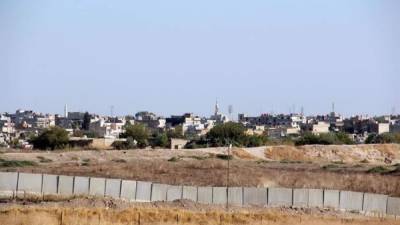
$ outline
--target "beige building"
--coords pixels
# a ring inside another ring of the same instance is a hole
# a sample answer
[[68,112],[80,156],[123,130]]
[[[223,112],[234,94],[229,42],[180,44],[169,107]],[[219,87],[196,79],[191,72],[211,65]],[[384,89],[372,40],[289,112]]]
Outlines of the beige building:
[[188,141],[184,139],[180,139],[172,138],[171,141],[171,149],[183,149],[184,147],[188,142]]
[[320,121],[317,122],[317,123],[313,125],[312,129],[312,133],[314,134],[329,133],[329,130],[330,124],[326,122]]

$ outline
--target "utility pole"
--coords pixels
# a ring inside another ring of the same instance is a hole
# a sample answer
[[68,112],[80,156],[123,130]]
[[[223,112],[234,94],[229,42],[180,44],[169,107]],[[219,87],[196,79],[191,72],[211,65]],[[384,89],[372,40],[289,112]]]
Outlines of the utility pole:
[[226,187],[227,185],[226,192],[226,201],[227,199],[226,206],[226,210],[228,213],[229,209],[229,184],[230,168],[230,151],[232,147],[231,141],[229,141],[229,145],[227,151],[227,180]]

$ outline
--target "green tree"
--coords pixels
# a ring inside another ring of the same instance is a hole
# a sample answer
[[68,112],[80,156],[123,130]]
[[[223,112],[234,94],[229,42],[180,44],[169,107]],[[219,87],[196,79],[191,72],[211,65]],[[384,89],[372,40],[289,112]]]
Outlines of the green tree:
[[218,146],[224,146],[232,142],[234,145],[238,146],[242,145],[246,137],[245,132],[246,131],[245,127],[241,124],[232,122],[217,125],[210,130],[207,134],[207,138],[211,144],[211,145]]
[[36,137],[31,140],[31,141],[34,146],[34,148],[46,150],[48,149],[52,150],[65,148],[68,144],[69,139],[68,132],[64,129],[60,127],[55,126],[44,130]]
[[154,138],[152,145],[154,147],[161,147],[165,148],[169,146],[169,139],[166,133],[162,132],[164,133],[158,133]]
[[122,138],[126,138],[130,137],[137,142],[137,146],[140,148],[144,148],[148,145],[149,133],[144,125],[140,124],[136,124],[132,125],[130,124],[126,124],[125,127],[125,132],[122,134],[121,135]]
[[169,139],[172,138],[184,138],[183,131],[183,127],[180,125],[176,126],[175,125],[174,129],[171,129],[167,131],[167,135]]

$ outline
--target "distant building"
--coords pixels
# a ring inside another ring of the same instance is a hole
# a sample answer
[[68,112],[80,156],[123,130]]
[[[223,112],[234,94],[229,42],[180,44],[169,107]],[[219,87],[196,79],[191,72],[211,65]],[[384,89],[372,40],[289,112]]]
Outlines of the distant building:
[[321,121],[316,122],[318,123],[312,125],[312,133],[315,134],[329,133],[330,131],[329,129],[330,125],[329,123]]
[[188,140],[183,139],[179,139],[173,138],[170,140],[171,144],[171,149],[183,149],[188,142]]

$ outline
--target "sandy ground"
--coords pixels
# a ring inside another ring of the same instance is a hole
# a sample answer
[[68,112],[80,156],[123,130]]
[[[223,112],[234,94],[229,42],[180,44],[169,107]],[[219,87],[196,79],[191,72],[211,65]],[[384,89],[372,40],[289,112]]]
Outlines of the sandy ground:
[[[231,152],[235,157],[230,162],[230,186],[246,186],[269,187],[276,186],[306,188],[319,188],[336,189],[388,194],[394,196],[400,196],[400,171],[384,174],[366,172],[376,166],[389,166],[399,162],[400,145],[355,145],[353,146],[304,146],[300,147],[286,146],[279,146],[243,149],[235,149]],[[11,160],[24,160],[35,161],[39,165],[24,167],[0,167],[0,171],[13,171],[106,177],[148,181],[179,185],[220,186],[226,186],[227,160],[220,159],[217,155],[226,153],[226,148],[208,148],[210,149],[187,150],[137,150],[115,151],[82,151],[28,152],[24,153],[13,151],[0,154],[0,159]]]
[[383,218],[369,217],[353,213],[334,211],[326,209],[262,208],[231,208],[227,210],[221,206],[211,206],[199,204],[189,201],[178,201],[170,203],[163,202],[149,203],[132,203],[116,200],[104,198],[78,198],[66,201],[42,202],[17,201],[0,203],[0,225],[37,225],[41,224],[52,225],[99,224],[103,225],[114,224],[141,224],[152,225],[185,224],[189,225],[200,224],[208,225],[235,224],[264,224],[277,225],[290,224],[313,225],[321,224],[330,225],[348,224],[349,225],[371,225],[375,224],[390,225],[396,225],[400,224],[400,220],[396,220],[392,217]]

